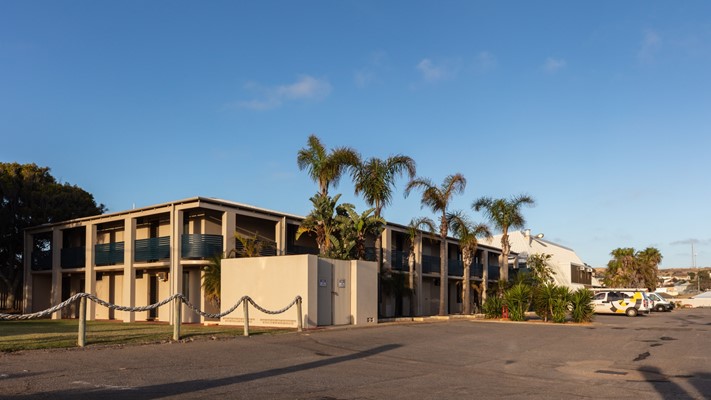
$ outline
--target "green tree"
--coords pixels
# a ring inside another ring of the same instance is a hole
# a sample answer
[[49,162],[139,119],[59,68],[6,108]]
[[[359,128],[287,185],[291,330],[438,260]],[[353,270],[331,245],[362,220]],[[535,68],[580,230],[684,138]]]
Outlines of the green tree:
[[[462,294],[463,314],[471,314],[470,273],[471,267],[475,257],[478,245],[478,237],[490,238],[491,234],[489,227],[485,224],[472,222],[463,212],[455,212],[448,215],[450,226],[455,236],[459,239],[459,243],[462,254],[463,272]],[[486,290],[486,285],[484,282],[481,289]]]
[[38,225],[100,214],[107,210],[103,204],[97,204],[92,195],[79,187],[68,183],[60,183],[50,173],[50,168],[40,167],[35,164],[0,163],[0,279],[8,294],[6,306],[12,309],[16,296],[20,295],[23,273],[23,257],[24,229]]
[[530,271],[531,277],[534,283],[534,286],[538,286],[553,282],[555,273],[551,267],[550,262],[552,255],[543,253],[541,254],[532,254],[527,258],[526,265]]
[[208,264],[204,267],[204,271],[202,277],[202,286],[204,289],[206,299],[214,305],[219,306],[221,299],[221,260],[224,256],[221,254],[216,254],[208,259]]
[[304,233],[310,233],[315,235],[320,255],[329,257],[332,245],[332,238],[334,237],[337,226],[336,219],[337,203],[341,195],[339,194],[332,198],[326,194],[318,193],[310,198],[313,206],[312,210],[302,222],[297,230],[296,235],[296,240]]
[[526,195],[519,195],[508,199],[494,199],[487,197],[480,198],[472,204],[472,208],[476,211],[483,211],[485,215],[494,226],[497,229],[502,231],[501,245],[502,249],[502,254],[500,264],[500,281],[508,282],[508,259],[510,252],[510,245],[508,233],[510,228],[524,228],[525,222],[521,208],[525,205],[535,206],[534,199]]
[[461,174],[457,173],[446,177],[441,185],[437,186],[428,179],[424,178],[417,178],[410,181],[407,186],[405,192],[406,197],[415,188],[422,190],[421,205],[430,208],[435,214],[440,213],[439,229],[440,243],[440,286],[439,315],[447,315],[448,309],[447,295],[448,291],[447,248],[447,238],[449,227],[449,221],[447,217],[448,209],[453,196],[456,194],[462,194],[466,186],[466,178]]
[[[391,204],[396,178],[406,173],[410,179],[414,178],[416,173],[416,165],[414,160],[408,156],[400,155],[395,155],[384,160],[374,157],[356,165],[352,170],[352,172],[356,195],[362,195],[367,204],[374,208],[374,216],[381,219],[383,208]],[[382,238],[378,235],[375,241],[376,257],[379,267],[382,263],[381,256]]]
[[508,289],[504,294],[504,303],[508,306],[510,318],[513,321],[523,321],[526,319],[525,312],[529,309],[532,299],[532,291],[530,286],[525,284],[519,283]]
[[356,151],[347,147],[341,147],[333,149],[330,153],[326,150],[319,138],[314,135],[310,135],[308,139],[308,143],[306,148],[299,150],[297,157],[297,164],[300,170],[308,170],[309,175],[319,186],[319,192],[321,196],[327,196],[330,185],[336,187],[345,170],[353,168],[360,164],[360,157]]
[[238,245],[234,252],[236,257],[258,257],[262,255],[264,251],[274,248],[275,244],[268,240],[261,238],[257,231],[248,236],[235,231],[234,236],[237,241]]
[[613,250],[610,254],[612,258],[608,263],[606,272],[603,281],[608,287],[644,287],[652,291],[656,289],[657,282],[658,266],[663,258],[659,250],[653,247],[649,247],[641,251],[637,251],[633,248],[618,248]]
[[[337,258],[349,259],[353,256],[362,261],[365,257],[365,244],[367,235],[373,235],[378,238],[384,227],[385,223],[384,219],[374,214],[373,208],[367,210],[360,214],[356,212],[355,207],[351,204],[346,203],[336,207],[337,215],[335,219],[338,227],[337,231],[338,235],[337,239],[341,245],[341,252]],[[352,253],[354,249],[355,254]]]

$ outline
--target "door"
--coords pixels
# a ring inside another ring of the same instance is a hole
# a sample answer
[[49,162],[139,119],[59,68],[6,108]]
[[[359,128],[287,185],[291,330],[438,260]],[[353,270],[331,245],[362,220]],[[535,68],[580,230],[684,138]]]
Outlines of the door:
[[332,325],[346,325],[352,323],[351,306],[351,291],[350,268],[350,262],[336,262],[333,266],[332,299],[332,310],[333,314]]
[[317,323],[319,326],[332,325],[332,303],[333,269],[333,265],[319,258],[318,262],[317,275],[318,279],[317,302],[317,306],[318,310],[317,315]]

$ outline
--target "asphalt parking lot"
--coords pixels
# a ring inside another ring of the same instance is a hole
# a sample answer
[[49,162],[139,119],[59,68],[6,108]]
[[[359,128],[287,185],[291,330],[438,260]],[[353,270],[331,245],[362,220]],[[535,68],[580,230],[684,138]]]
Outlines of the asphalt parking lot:
[[0,399],[182,399],[205,398],[270,399],[421,399],[477,398],[550,399],[589,398],[644,399],[694,399],[711,398],[711,309],[694,309],[631,318],[623,316],[598,316],[592,325],[566,325],[458,320],[429,323],[382,324],[374,328],[327,329],[299,334],[266,335],[220,341],[202,341],[117,348],[92,348],[55,351],[31,351],[0,355]]

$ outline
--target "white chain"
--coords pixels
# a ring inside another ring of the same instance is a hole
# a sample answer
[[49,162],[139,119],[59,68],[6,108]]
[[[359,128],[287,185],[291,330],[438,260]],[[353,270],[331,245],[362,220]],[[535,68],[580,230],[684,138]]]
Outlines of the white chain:
[[223,313],[215,314],[204,312],[194,305],[182,294],[175,294],[159,302],[145,306],[131,307],[118,305],[104,301],[93,295],[86,293],[77,293],[66,300],[50,308],[39,312],[28,314],[6,314],[0,313],[0,320],[26,320],[46,317],[70,305],[75,301],[81,298],[86,298],[108,308],[121,311],[136,312],[142,312],[156,309],[172,301],[177,298],[197,314],[209,318],[220,318],[233,312],[245,301],[250,303],[261,312],[268,314],[279,314],[285,312],[301,300],[301,296],[296,296],[290,304],[280,310],[272,311],[265,309],[257,304],[248,296],[244,296],[232,307]]

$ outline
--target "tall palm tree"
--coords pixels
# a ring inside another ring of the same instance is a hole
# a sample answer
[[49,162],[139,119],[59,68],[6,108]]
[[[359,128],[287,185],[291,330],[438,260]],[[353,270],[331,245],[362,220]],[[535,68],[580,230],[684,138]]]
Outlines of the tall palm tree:
[[[391,203],[396,178],[406,172],[410,180],[416,176],[416,165],[414,160],[408,156],[400,155],[390,156],[385,160],[373,157],[357,165],[352,171],[356,195],[362,194],[367,204],[374,208],[374,216],[378,218],[382,218],[382,209]],[[381,255],[382,239],[379,234],[375,239],[376,257],[376,261],[380,267],[382,264]]]
[[421,205],[429,207],[435,214],[440,213],[439,229],[440,243],[440,288],[439,315],[446,315],[448,311],[447,297],[448,287],[447,252],[447,238],[449,223],[447,218],[448,208],[453,195],[462,193],[466,186],[466,179],[462,174],[458,173],[446,177],[441,186],[437,186],[426,178],[417,178],[410,181],[407,186],[404,194],[408,196],[411,190],[417,188],[422,190]]
[[[448,215],[450,226],[455,236],[459,238],[459,242],[462,253],[463,273],[463,288],[462,292],[463,314],[471,314],[470,275],[470,268],[476,254],[478,243],[478,237],[491,238],[491,233],[487,224],[471,222],[463,212],[456,212]],[[481,288],[486,291],[486,284]]]
[[353,168],[360,163],[360,157],[356,151],[347,147],[341,147],[333,149],[329,154],[318,137],[314,135],[310,135],[308,139],[308,143],[307,147],[300,150],[297,155],[297,164],[300,170],[307,169],[310,177],[319,184],[319,193],[322,195],[328,195],[329,186],[336,186],[345,170],[349,168]]
[[371,208],[360,214],[356,212],[355,207],[351,204],[346,203],[337,207],[338,216],[336,218],[340,234],[340,240],[347,242],[354,242],[355,257],[360,260],[365,259],[365,245],[366,237],[371,234],[377,237],[380,235],[385,224],[385,220],[373,214],[375,209]]
[[636,266],[635,252],[634,248],[618,248],[613,250],[610,254],[613,258],[608,262],[607,269],[604,279],[605,285],[611,287],[625,287],[632,284],[633,277]]
[[656,290],[658,267],[661,262],[663,257],[659,250],[653,247],[649,247],[644,250],[638,252],[636,255],[639,265],[639,272],[640,280],[644,287],[648,288],[651,291]]
[[[415,247],[416,239],[423,234],[422,233],[421,228],[425,228],[433,235],[436,229],[434,221],[427,217],[419,217],[411,220],[407,227],[407,232],[409,240],[408,253],[408,285],[413,295],[413,299],[417,300],[417,294],[415,282],[415,266],[416,262]],[[411,308],[416,309],[417,305],[416,304]]]
[[508,233],[509,228],[519,229],[524,227],[525,221],[521,209],[522,206],[527,205],[531,206],[535,205],[534,199],[527,195],[519,195],[508,199],[494,199],[487,197],[480,198],[472,204],[472,208],[476,211],[483,211],[485,215],[494,226],[496,228],[502,231],[501,245],[502,249],[502,254],[500,264],[500,282],[508,282],[508,259],[510,252],[510,245]]

